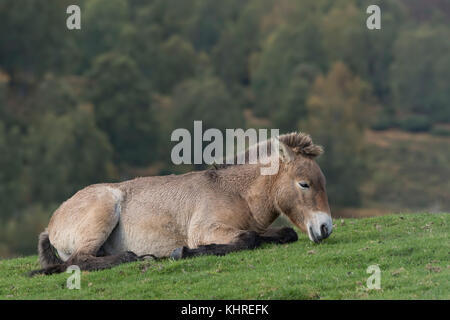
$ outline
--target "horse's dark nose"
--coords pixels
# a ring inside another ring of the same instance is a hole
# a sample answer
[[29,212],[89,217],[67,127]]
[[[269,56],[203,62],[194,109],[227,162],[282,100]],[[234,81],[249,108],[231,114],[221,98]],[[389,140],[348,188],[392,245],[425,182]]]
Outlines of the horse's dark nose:
[[325,223],[320,226],[321,235],[321,239],[326,239],[329,235],[328,229],[326,224]]

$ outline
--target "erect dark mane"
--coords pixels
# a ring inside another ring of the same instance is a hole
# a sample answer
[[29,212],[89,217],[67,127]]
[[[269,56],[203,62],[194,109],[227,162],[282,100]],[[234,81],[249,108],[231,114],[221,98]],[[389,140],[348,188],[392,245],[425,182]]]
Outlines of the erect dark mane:
[[[292,149],[295,154],[304,156],[310,158],[315,158],[323,153],[323,147],[314,144],[309,134],[298,132],[290,133],[278,136],[278,140],[284,144],[288,147]],[[263,141],[258,144],[249,147],[245,152],[245,163],[249,162],[248,161],[249,155],[249,149],[253,148],[257,148],[261,143],[267,143],[267,154],[270,155],[271,151],[271,139],[269,140]],[[217,170],[226,168],[237,165],[237,156],[234,156],[234,164],[214,164],[213,168]]]
[[308,157],[315,158],[323,153],[323,149],[320,145],[315,145],[309,135],[305,133],[292,132],[292,133],[281,135],[278,139],[293,150],[295,154],[300,154]]

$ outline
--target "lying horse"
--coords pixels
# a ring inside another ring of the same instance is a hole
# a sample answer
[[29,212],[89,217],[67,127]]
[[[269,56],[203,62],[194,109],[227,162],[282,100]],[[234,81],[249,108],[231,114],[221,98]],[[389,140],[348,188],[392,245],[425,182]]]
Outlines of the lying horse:
[[[146,177],[118,183],[92,185],[81,190],[60,206],[54,213],[46,230],[39,237],[38,251],[42,269],[34,271],[30,274],[49,274],[63,272],[71,265],[77,265],[83,270],[97,270],[109,268],[122,263],[141,260],[147,255],[179,259],[208,254],[222,255],[235,251],[255,248],[264,243],[288,243],[298,240],[296,232],[291,228],[268,228],[281,213],[287,216],[294,225],[308,234],[310,239],[316,243],[328,237],[332,231],[332,223],[325,186],[325,178],[314,159],[322,153],[322,148],[314,144],[308,135],[299,132],[278,136],[279,152],[273,152],[269,157],[279,157],[279,171],[273,175],[260,175],[261,164],[224,165],[218,168],[178,175]],[[270,145],[272,140],[266,140],[265,144]]]

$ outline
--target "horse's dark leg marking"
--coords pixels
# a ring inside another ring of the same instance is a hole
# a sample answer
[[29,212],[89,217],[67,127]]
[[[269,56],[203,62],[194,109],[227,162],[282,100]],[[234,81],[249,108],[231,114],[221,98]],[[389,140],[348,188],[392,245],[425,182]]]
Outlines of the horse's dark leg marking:
[[287,243],[294,242],[298,240],[298,236],[294,229],[287,227],[284,227],[280,228],[270,228],[264,233],[260,236],[263,242],[266,243],[275,243],[282,244]]
[[92,271],[99,270],[108,269],[123,263],[138,261],[144,258],[139,257],[131,251],[127,251],[115,255],[103,256],[95,256],[87,254],[76,254],[71,257],[67,261],[62,264],[58,264],[52,265],[42,269],[30,272],[29,276],[33,276],[37,274],[44,274],[48,275],[52,274],[65,272],[68,267],[72,265],[78,266],[81,270],[88,271]]
[[249,231],[242,234],[236,242],[229,244],[212,244],[199,246],[198,248],[192,249],[185,246],[176,249],[172,252],[171,257],[176,260],[201,255],[224,255],[231,252],[249,249],[253,249],[259,246],[263,243],[277,243],[282,244],[298,241],[298,236],[294,229],[286,227],[282,228],[274,228],[268,229],[264,234],[260,235],[253,231]]
[[81,270],[91,271],[96,270],[108,269],[123,263],[138,261],[139,257],[134,253],[130,251],[126,251],[118,254],[100,257],[89,255],[82,255],[84,254],[76,255],[73,259],[69,259],[65,264],[71,265],[75,265],[79,266]]
[[248,231],[241,234],[238,239],[234,242],[229,244],[216,244],[202,245],[194,249],[191,249],[185,246],[175,249],[172,253],[170,257],[176,260],[186,258],[202,255],[224,255],[236,251],[249,249],[253,249],[261,245],[262,243],[261,237],[254,231]]

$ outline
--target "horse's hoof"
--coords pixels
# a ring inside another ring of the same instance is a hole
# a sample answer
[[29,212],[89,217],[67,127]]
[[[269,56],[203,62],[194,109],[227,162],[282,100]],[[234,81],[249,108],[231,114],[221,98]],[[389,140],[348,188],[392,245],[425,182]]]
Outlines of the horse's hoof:
[[151,254],[145,254],[137,257],[141,261],[152,260],[156,260],[158,259],[155,255]]
[[282,243],[287,243],[294,242],[298,240],[298,236],[294,229],[288,227],[286,227],[282,229],[281,230],[282,235],[280,241]]
[[184,247],[180,247],[174,250],[173,251],[170,256],[170,258],[175,259],[173,260],[178,260],[184,258],[186,255],[187,247],[183,246]]
[[139,259],[137,255],[134,252],[130,251],[126,251],[123,257],[124,262],[132,262],[139,261]]

